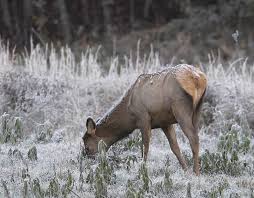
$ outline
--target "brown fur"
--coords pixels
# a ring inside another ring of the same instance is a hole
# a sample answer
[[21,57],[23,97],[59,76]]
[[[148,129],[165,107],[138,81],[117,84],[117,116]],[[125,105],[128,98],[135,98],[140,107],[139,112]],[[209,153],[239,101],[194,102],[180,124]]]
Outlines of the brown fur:
[[186,169],[186,163],[180,152],[173,126],[173,124],[178,123],[189,140],[192,149],[194,161],[194,171],[199,175],[199,164],[198,160],[199,150],[199,141],[197,124],[203,98],[207,84],[205,75],[198,69],[189,65],[181,65],[169,68],[157,73],[151,74],[145,74],[141,75],[126,93],[119,103],[107,113],[96,123],[89,117],[87,121],[87,131],[83,138],[86,149],[87,155],[94,155],[99,150],[97,148],[99,140],[103,140],[109,148],[113,144],[133,132],[134,129],[141,129],[142,137],[144,148],[144,160],[146,161],[149,148],[151,133],[151,129],[157,128],[161,128],[168,139],[170,146],[183,168]]
[[202,96],[207,86],[207,82],[205,74],[198,69],[190,66],[188,65],[184,65],[185,68],[179,72],[176,73],[176,78],[177,80],[180,84],[183,89],[191,96],[192,96],[193,102],[194,107],[195,107]]

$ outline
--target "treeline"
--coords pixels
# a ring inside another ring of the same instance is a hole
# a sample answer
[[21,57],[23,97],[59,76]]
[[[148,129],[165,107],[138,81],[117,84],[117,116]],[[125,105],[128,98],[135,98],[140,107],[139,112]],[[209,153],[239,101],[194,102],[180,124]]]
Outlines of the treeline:
[[[220,12],[220,15],[225,15],[225,19],[229,16],[229,23],[238,23],[242,18],[254,17],[254,0],[159,0],[87,0],[18,0],[0,0],[0,34],[2,38],[9,39],[10,43],[18,48],[22,48],[29,45],[31,35],[35,41],[43,43],[50,42],[59,42],[63,44],[69,44],[78,40],[85,40],[84,42],[91,40],[105,39],[114,35],[118,36],[129,32],[129,31],[159,26],[167,23],[172,19],[188,17],[196,13],[199,7],[206,8],[211,13],[211,17],[214,12]],[[207,20],[201,18],[199,20]]]

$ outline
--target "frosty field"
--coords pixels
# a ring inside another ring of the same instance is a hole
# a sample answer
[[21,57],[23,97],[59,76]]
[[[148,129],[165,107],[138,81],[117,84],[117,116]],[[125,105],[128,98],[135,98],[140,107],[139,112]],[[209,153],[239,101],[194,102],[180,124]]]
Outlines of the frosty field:
[[152,51],[148,56],[140,57],[138,49],[133,58],[130,54],[120,58],[114,57],[101,60],[99,49],[89,49],[75,61],[75,57],[69,48],[62,48],[59,55],[55,49],[50,47],[43,49],[39,46],[32,46],[31,54],[16,55],[8,49],[6,45],[0,43],[0,197],[126,197],[130,198],[147,197],[249,197],[254,198],[254,142],[253,138],[254,108],[254,69],[253,65],[249,65],[245,59],[239,59],[223,65],[216,58],[210,58],[210,62],[202,65],[204,71],[207,75],[209,84],[200,122],[200,150],[201,174],[198,178],[192,171],[192,156],[189,144],[181,130],[176,124],[176,131],[181,150],[184,154],[189,164],[189,170],[185,173],[181,168],[175,156],[171,151],[165,136],[161,130],[153,130],[147,165],[143,164],[140,149],[141,139],[139,131],[135,131],[131,136],[115,144],[106,154],[101,143],[100,147],[100,153],[95,160],[89,159],[83,155],[81,138],[85,131],[85,124],[87,116],[92,116],[95,120],[101,116],[120,99],[122,95],[135,80],[139,74],[155,72],[172,65],[161,65],[158,54]]

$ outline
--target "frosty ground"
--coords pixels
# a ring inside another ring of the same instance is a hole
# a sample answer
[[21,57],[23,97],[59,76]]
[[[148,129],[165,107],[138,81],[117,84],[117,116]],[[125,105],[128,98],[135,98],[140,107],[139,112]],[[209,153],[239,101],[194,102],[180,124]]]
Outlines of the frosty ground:
[[153,130],[147,165],[142,163],[140,147],[141,140],[139,131],[135,131],[132,135],[111,147],[106,155],[102,147],[100,153],[95,160],[89,159],[82,154],[82,145],[81,138],[85,131],[85,121],[88,116],[92,116],[95,120],[101,116],[120,99],[122,95],[141,73],[152,73],[174,64],[161,65],[157,54],[152,51],[149,55],[141,57],[137,51],[135,57],[130,55],[123,57],[109,57],[105,60],[99,60],[99,49],[89,49],[80,57],[76,58],[69,48],[62,48],[57,54],[54,48],[48,47],[32,46],[31,53],[19,56],[9,50],[7,46],[1,43],[0,48],[0,165],[0,197],[254,197],[254,147],[252,121],[254,110],[253,75],[254,71],[253,65],[247,64],[247,59],[239,59],[222,65],[218,59],[211,58],[209,63],[201,64],[208,77],[209,86],[202,113],[200,135],[201,176],[197,177],[192,172],[192,156],[188,141],[176,124],[177,135],[180,147],[189,164],[189,169],[186,173],[181,169],[176,158],[170,149],[167,140],[161,130]]

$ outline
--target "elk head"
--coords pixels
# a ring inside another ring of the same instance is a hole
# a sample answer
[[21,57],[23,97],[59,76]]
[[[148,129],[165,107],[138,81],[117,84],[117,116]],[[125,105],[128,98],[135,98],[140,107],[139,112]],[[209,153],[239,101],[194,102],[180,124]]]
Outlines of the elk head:
[[82,139],[83,139],[84,144],[85,148],[85,151],[86,155],[91,156],[91,157],[95,155],[98,151],[98,144],[101,139],[100,137],[96,136],[95,131],[96,133],[96,124],[93,120],[93,119],[89,117],[86,122],[86,126],[87,130]]

